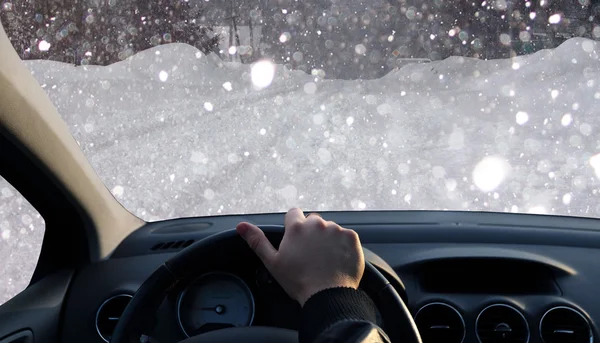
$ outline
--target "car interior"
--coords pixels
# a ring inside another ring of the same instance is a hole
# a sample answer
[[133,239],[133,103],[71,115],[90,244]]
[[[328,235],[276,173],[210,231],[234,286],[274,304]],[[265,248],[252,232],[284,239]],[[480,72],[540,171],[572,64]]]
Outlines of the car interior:
[[[287,295],[233,229],[242,220],[261,226],[275,246],[284,234],[283,213],[211,216],[144,222],[120,205],[96,174],[53,105],[13,49],[4,31],[0,26],[0,175],[13,185],[40,213],[47,224],[41,252],[30,286],[0,307],[0,343],[77,342],[296,342],[301,307]],[[368,265],[361,286],[379,307],[378,323],[394,342],[469,343],[517,342],[522,343],[590,343],[599,338],[595,320],[600,318],[600,303],[596,297],[600,283],[600,220],[591,218],[508,213],[440,211],[326,211],[319,214],[359,233]]]

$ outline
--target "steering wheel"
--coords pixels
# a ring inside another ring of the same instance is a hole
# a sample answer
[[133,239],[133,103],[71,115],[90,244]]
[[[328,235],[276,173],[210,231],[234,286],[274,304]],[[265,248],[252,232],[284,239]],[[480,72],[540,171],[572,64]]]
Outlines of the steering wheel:
[[[157,268],[141,285],[122,314],[113,333],[111,343],[139,343],[141,336],[145,330],[153,327],[156,322],[156,312],[168,293],[179,283],[196,278],[206,272],[256,257],[243,239],[233,229],[209,236],[189,246]],[[371,297],[382,316],[386,331],[392,342],[421,343],[420,335],[409,311],[396,290],[379,270],[367,261],[360,287]],[[266,342],[289,343],[297,342],[297,331],[287,329],[271,327],[250,326],[246,327],[226,328],[201,334],[184,339],[179,343],[215,343],[236,342],[251,343]],[[284,236],[283,228],[279,226],[264,226],[260,227],[276,249]]]

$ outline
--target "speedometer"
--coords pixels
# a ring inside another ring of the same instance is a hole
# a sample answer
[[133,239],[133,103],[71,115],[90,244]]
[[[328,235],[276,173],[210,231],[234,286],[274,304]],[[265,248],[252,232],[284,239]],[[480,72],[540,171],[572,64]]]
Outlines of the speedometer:
[[178,309],[178,320],[181,328],[185,335],[189,337],[205,332],[221,328],[247,326],[252,324],[254,316],[254,299],[250,290],[244,281],[234,275],[220,272],[206,274],[195,280],[180,294],[177,305]]

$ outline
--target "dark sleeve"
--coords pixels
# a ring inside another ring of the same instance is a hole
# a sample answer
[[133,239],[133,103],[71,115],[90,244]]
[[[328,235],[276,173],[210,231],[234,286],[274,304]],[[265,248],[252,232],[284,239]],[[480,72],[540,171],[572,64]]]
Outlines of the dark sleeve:
[[339,287],[323,290],[310,297],[303,307],[299,332],[299,343],[352,343],[373,342],[390,343],[389,337],[376,324],[376,309],[374,303],[363,291],[350,288]]

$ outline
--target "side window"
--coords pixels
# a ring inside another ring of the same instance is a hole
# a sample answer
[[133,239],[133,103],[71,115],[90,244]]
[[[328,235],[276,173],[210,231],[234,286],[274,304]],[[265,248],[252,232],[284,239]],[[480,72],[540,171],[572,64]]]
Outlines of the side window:
[[22,291],[28,286],[38,261],[45,229],[45,223],[42,217],[30,203],[10,184],[0,176],[0,296],[0,305],[4,303]]

